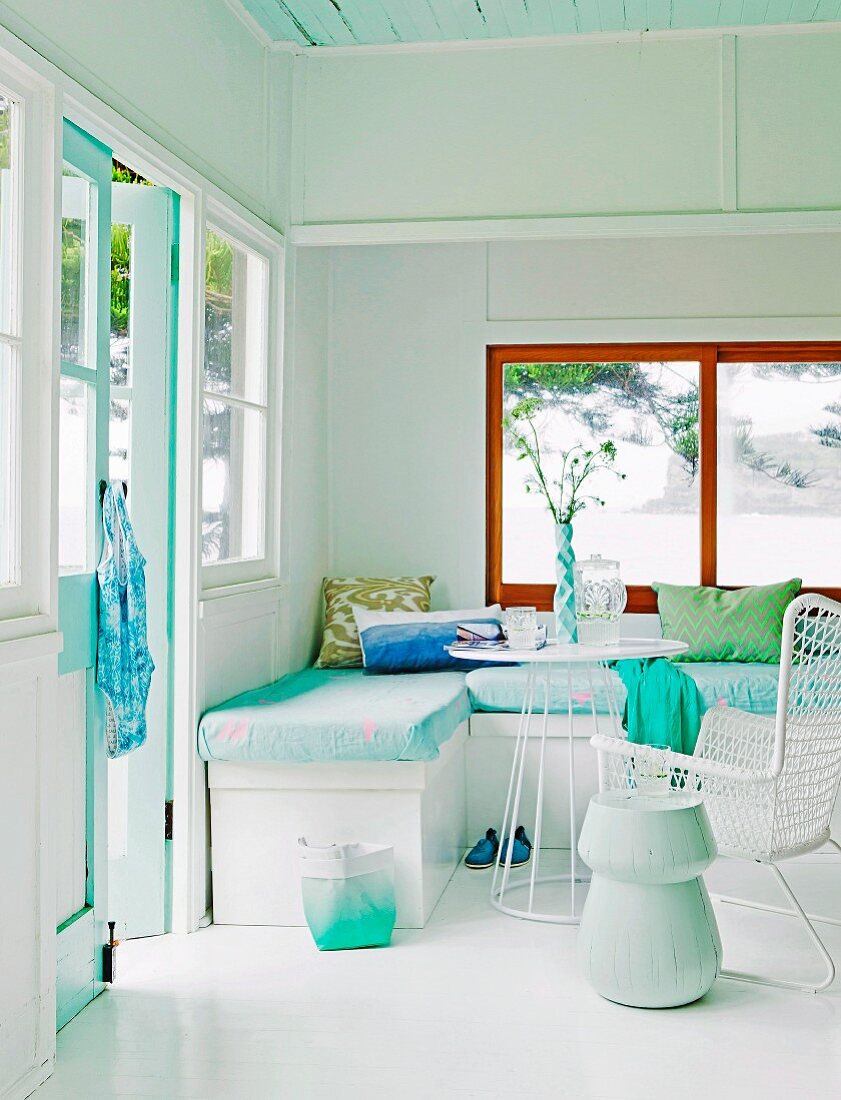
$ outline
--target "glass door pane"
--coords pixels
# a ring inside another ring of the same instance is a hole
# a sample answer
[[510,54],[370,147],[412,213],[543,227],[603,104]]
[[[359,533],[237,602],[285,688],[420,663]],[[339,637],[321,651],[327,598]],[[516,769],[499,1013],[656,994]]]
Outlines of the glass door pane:
[[64,362],[84,366],[87,360],[86,309],[87,305],[88,263],[89,182],[68,167],[64,167],[62,182],[62,211],[61,316],[61,358]]
[[92,476],[91,461],[91,442],[93,398],[92,388],[88,383],[69,377],[62,377],[60,382],[59,436],[60,444],[59,483],[59,571],[63,574],[84,572],[89,568],[91,540],[89,528],[88,501]]

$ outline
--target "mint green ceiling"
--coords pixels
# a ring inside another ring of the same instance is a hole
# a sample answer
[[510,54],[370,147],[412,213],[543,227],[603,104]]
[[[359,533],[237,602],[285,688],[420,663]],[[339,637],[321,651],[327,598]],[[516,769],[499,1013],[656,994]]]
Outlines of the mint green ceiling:
[[274,41],[289,41],[305,46],[332,46],[478,40],[485,38],[515,38],[561,34],[702,28],[833,21],[841,18],[841,0],[239,0],[239,2]]

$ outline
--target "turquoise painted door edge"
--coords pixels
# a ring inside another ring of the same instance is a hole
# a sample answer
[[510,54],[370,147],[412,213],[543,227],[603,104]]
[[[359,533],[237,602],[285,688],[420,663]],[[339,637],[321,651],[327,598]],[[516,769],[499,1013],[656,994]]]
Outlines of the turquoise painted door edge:
[[111,170],[112,151],[67,120],[63,129],[63,158],[72,175],[64,175],[64,195],[73,191],[67,180],[84,179],[87,204],[83,219],[84,247],[80,253],[79,277],[85,289],[78,297],[78,337],[72,361],[62,361],[62,376],[74,379],[83,387],[83,404],[94,413],[88,433],[84,495],[81,568],[59,580],[59,626],[66,644],[59,658],[60,675],[81,674],[85,677],[86,725],[86,874],[84,907],[60,925],[57,931],[57,1027],[61,1027],[104,988],[101,979],[101,947],[107,940],[107,777],[102,700],[94,685],[96,641],[96,585],[95,566],[101,547],[97,488],[99,480],[108,476],[108,444],[110,348]]

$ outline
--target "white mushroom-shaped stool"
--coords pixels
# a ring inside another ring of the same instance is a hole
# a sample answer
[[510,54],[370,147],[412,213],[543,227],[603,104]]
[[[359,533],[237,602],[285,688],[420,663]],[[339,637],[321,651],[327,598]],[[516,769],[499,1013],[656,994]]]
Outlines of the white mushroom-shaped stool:
[[634,791],[615,790],[596,794],[591,800],[579,842],[579,854],[594,872],[579,930],[578,949],[582,970],[598,993],[609,1000],[630,1006],[650,1008],[673,1007],[695,1001],[708,991],[720,971],[721,943],[710,899],[701,876],[716,858],[716,847],[701,797],[668,792],[661,796],[647,796]]

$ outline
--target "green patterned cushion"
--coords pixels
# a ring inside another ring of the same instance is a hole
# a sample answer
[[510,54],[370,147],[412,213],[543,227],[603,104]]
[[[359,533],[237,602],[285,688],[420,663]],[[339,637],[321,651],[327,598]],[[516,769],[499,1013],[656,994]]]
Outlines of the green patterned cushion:
[[362,667],[363,661],[354,614],[354,607],[380,611],[411,611],[428,612],[430,608],[430,586],[435,578],[431,576],[378,578],[349,577],[324,579],[323,590],[325,601],[325,622],[321,650],[315,666],[321,668],[349,668]]
[[729,591],[712,587],[653,584],[658,600],[658,608],[664,637],[687,642],[689,651],[673,659],[681,661],[729,661],[778,663],[780,659],[783,616],[788,605],[801,589],[801,579],[794,579],[780,584],[750,587]]

